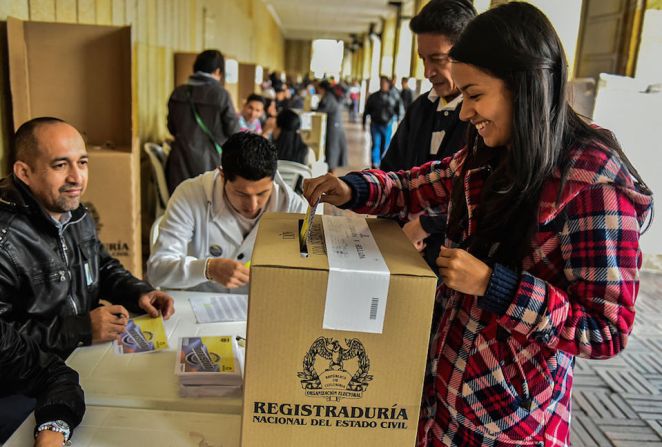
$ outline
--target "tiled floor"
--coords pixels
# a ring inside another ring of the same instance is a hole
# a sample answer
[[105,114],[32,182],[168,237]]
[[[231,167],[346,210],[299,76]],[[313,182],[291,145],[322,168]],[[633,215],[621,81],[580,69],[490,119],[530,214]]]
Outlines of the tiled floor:
[[[639,297],[636,304],[636,317],[634,329],[626,349],[618,357],[608,360],[595,360],[577,359],[575,370],[575,382],[573,390],[572,446],[601,447],[662,447],[662,275],[642,271]],[[342,175],[350,170],[361,169],[369,166],[369,136],[361,130],[360,124],[344,123],[349,147],[349,166],[337,170],[336,174]]]

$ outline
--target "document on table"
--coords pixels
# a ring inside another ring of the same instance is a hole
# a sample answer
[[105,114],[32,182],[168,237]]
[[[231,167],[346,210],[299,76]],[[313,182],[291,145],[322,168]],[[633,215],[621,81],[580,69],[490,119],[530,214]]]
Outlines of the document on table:
[[220,322],[247,321],[247,306],[248,296],[236,294],[218,294],[220,295],[208,297],[189,299],[193,311],[198,324],[205,323]]
[[168,348],[168,344],[162,317],[153,318],[148,315],[144,315],[133,319],[129,319],[124,331],[117,340],[113,342],[115,352],[118,354],[124,354],[150,352],[166,349]]

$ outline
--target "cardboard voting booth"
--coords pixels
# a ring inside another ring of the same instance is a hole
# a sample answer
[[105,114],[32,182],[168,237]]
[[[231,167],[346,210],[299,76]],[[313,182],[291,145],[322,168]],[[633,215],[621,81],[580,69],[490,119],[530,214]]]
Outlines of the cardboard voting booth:
[[194,72],[193,67],[198,53],[186,52],[176,52],[173,56],[174,80],[174,87],[176,87],[187,83],[188,79]]
[[326,133],[327,123],[327,114],[323,112],[303,112],[300,114],[302,123],[300,132],[302,139],[315,153],[317,160],[325,160],[325,154]]
[[415,441],[436,283],[436,278],[396,224],[386,220],[339,216],[318,216],[313,224],[311,239],[305,248],[308,257],[300,255],[299,228],[302,215],[273,213],[262,217],[252,258],[242,428],[242,446],[356,446],[361,445],[412,446]]
[[257,65],[239,62],[238,67],[238,76],[237,95],[236,104],[243,105],[249,95],[255,92],[262,80],[257,78]]
[[24,21],[9,17],[7,24],[9,66],[14,125],[17,129],[24,121],[41,116],[52,116],[64,119],[80,131],[88,146],[89,158],[89,178],[87,191],[82,200],[97,221],[100,239],[111,255],[117,258],[136,276],[142,276],[142,264],[140,222],[140,188],[139,149],[135,126],[132,87],[132,52],[130,27],[120,27]]

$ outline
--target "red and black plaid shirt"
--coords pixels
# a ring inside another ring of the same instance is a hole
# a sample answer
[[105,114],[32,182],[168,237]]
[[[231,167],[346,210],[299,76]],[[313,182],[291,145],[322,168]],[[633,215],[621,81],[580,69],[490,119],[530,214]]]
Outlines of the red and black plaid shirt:
[[[620,160],[595,147],[584,146],[571,151],[568,179],[559,200],[560,173],[556,172],[544,183],[539,210],[539,230],[534,235],[514,293],[504,312],[497,314],[476,305],[483,297],[463,295],[442,285],[438,288],[438,303],[443,306],[431,340],[417,446],[569,446],[570,403],[573,374],[574,356],[600,359],[612,357],[623,349],[632,330],[641,256],[639,241],[640,232],[652,208],[652,197],[641,192]],[[361,213],[398,216],[407,220],[427,210],[434,214],[449,214],[451,192],[455,175],[460,175],[467,154],[464,149],[452,157],[400,172],[365,171],[345,177],[359,195],[354,199],[355,210]],[[461,238],[466,239],[477,229],[474,214],[487,173],[486,168],[468,169],[463,180],[470,224]],[[444,245],[453,248],[461,246],[464,240],[452,240],[447,237]]]

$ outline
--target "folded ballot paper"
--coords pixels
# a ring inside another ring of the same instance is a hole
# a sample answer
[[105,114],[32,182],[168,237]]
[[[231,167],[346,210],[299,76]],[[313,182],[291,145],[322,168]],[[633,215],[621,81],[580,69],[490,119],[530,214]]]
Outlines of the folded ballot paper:
[[158,351],[168,348],[168,344],[162,317],[153,318],[148,315],[144,315],[136,318],[129,319],[124,331],[117,340],[113,342],[115,352],[119,354],[141,353]]
[[239,346],[235,336],[198,336],[194,337],[181,337],[180,345],[176,363],[175,374],[179,376],[180,384],[186,386],[241,386],[242,382],[243,358],[243,351]]

